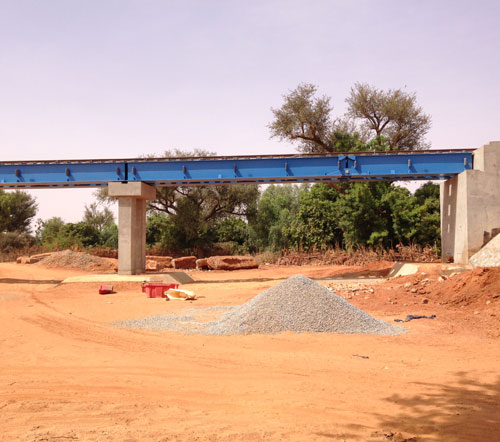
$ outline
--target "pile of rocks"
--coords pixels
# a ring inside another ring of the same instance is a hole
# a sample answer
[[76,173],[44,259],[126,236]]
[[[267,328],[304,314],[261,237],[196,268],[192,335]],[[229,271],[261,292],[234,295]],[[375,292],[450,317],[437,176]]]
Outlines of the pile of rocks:
[[365,334],[397,335],[403,333],[404,329],[374,318],[316,282],[301,275],[296,275],[271,288],[266,290],[241,306],[226,314],[206,330],[206,334],[225,335],[263,333],[272,334],[288,331],[301,332],[324,332],[350,334],[354,333]]
[[46,256],[39,260],[38,264],[48,267],[63,267],[76,268],[86,270],[115,271],[116,269],[116,265],[105,259],[82,252],[77,252],[70,250],[63,250],[65,251],[51,253],[49,256]]
[[253,257],[247,256],[215,256],[207,258],[197,259],[196,256],[189,256],[172,259],[172,257],[156,256],[146,256],[146,270],[157,271],[167,268],[182,269],[215,270],[233,270],[258,268],[258,264]]
[[374,293],[374,288],[366,284],[360,283],[355,283],[337,282],[335,283],[330,283],[328,286],[329,289],[333,291],[338,295],[346,299],[350,299],[354,296],[359,296],[361,295],[368,296]]
[[324,332],[350,334],[356,333],[365,334],[396,335],[406,332],[404,328],[387,323],[371,316],[307,277],[296,275],[264,291],[243,305],[228,310],[219,320],[202,323],[192,313],[188,316],[157,315],[146,318],[123,321],[113,325],[121,327],[162,330],[174,330],[186,333],[199,333],[211,335],[274,334],[287,331],[320,333]]
[[45,253],[37,254],[29,256],[23,256],[17,257],[16,262],[19,264],[34,264],[38,262],[42,259],[51,255],[52,253],[48,252],[50,253]]

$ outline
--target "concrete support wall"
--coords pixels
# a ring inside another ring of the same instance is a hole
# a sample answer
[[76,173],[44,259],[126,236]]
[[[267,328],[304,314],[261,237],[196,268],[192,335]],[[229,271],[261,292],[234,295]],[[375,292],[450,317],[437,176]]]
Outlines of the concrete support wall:
[[145,273],[145,265],[146,223],[146,200],[156,198],[156,190],[154,186],[150,186],[140,182],[129,182],[125,183],[117,182],[110,182],[108,185],[108,195],[117,198],[119,202],[118,223],[118,273],[123,274],[136,274]]
[[457,263],[467,264],[470,257],[500,230],[500,142],[491,142],[474,152],[474,160],[473,170],[468,170],[441,184],[440,200],[441,204],[441,222],[442,256],[443,260],[447,261],[451,258]]

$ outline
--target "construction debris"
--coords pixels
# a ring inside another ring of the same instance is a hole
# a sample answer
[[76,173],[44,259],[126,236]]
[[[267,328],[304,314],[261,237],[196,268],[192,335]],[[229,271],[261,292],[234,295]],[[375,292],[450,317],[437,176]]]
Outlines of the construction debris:
[[169,289],[166,293],[167,300],[180,300],[184,301],[189,300],[195,300],[196,296],[194,292],[188,290],[178,289]]

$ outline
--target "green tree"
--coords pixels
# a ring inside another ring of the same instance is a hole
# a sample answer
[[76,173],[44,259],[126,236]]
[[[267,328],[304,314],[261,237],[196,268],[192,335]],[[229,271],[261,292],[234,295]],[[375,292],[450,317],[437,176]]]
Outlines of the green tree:
[[317,89],[315,85],[304,83],[284,96],[284,102],[280,109],[272,109],[274,116],[274,120],[269,126],[272,137],[278,137],[279,139],[294,142],[299,142],[299,149],[305,152],[314,152],[318,151],[327,152],[334,152],[336,139],[332,131],[332,121],[330,116],[332,109],[330,102],[330,98],[326,96],[318,97],[315,96]]
[[344,117],[333,118],[331,100],[328,96],[316,97],[317,86],[305,82],[284,96],[284,102],[279,109],[272,109],[274,119],[269,125],[272,137],[298,144],[299,150],[305,152],[332,152],[424,149],[428,147],[424,138],[430,127],[430,117],[422,112],[422,108],[417,105],[415,94],[406,93],[400,89],[381,90],[366,84],[356,83],[347,99],[348,111]]
[[[199,186],[157,187],[156,200],[148,202],[149,213],[163,213],[169,220],[162,225],[168,230],[161,235],[161,246],[173,250],[203,254],[203,250],[209,250],[216,238],[215,227],[221,220],[233,216],[249,219],[255,216],[256,202],[259,194],[258,185],[236,185],[232,186]],[[165,151],[161,158],[198,157],[205,157],[214,156],[214,153],[202,150],[187,151],[177,150]],[[101,191],[97,197],[101,200],[108,199],[106,191]],[[150,240],[154,235],[156,241],[158,234],[150,230]],[[158,158],[158,156],[150,155],[149,158]],[[161,226],[156,220],[156,228]]]
[[270,185],[262,194],[258,202],[257,209],[257,215],[250,223],[250,245],[253,250],[262,250],[268,248],[274,250],[278,250],[288,246],[287,237],[283,234],[283,229],[290,224],[296,213],[298,206],[298,196],[299,190],[298,186],[292,185]]
[[62,242],[61,246],[64,248],[74,245],[85,247],[91,247],[100,245],[100,237],[99,232],[95,226],[85,222],[79,222],[77,223],[68,223],[64,226],[61,237]]
[[[82,223],[88,226],[85,230],[89,235],[92,230],[97,231],[98,237],[95,246],[100,246],[114,248],[118,247],[118,228],[114,221],[114,215],[107,205],[100,208],[98,203],[94,202],[87,206],[86,204]],[[89,238],[82,240],[87,243],[89,243],[94,235],[93,234]]]
[[147,216],[146,225],[146,244],[149,246],[161,246],[165,242],[164,237],[166,231],[171,228],[172,223],[170,221],[164,213],[156,212],[152,212]]
[[55,243],[62,232],[66,223],[59,217],[53,217],[45,221],[38,219],[37,224],[37,228],[36,235],[37,241],[41,243],[46,245]]
[[369,245],[374,246],[388,245],[390,240],[387,215],[382,209],[379,204],[381,196],[384,192],[387,183],[369,183],[367,184],[355,183],[348,187],[345,193],[339,195],[335,203],[335,211],[339,228],[342,232],[344,244],[349,247],[357,248],[356,247]]
[[239,245],[243,245],[248,241],[249,237],[249,228],[247,223],[240,218],[234,216],[226,218],[219,222],[216,227],[216,234],[218,242],[233,242]]
[[414,197],[417,203],[419,220],[416,226],[415,239],[418,244],[435,246],[439,249],[441,245],[440,212],[440,189],[438,185],[428,182],[415,191]]
[[386,140],[390,150],[415,150],[426,149],[430,147],[425,141],[425,136],[431,127],[431,119],[416,102],[416,93],[409,93],[399,89],[380,90],[373,86],[363,83],[356,83],[351,89],[350,94],[346,101],[348,105],[347,115],[355,120],[360,121],[363,128],[374,134],[377,140]]
[[35,199],[25,192],[20,191],[6,192],[0,189],[0,232],[12,232],[29,233],[31,220],[36,215],[37,205]]
[[340,193],[332,187],[321,183],[311,186],[303,186],[299,193],[299,202],[296,216],[291,220],[290,224],[284,227],[283,232],[293,247],[298,248],[309,249],[314,247],[321,249],[332,247],[342,244],[343,240],[342,232],[339,227],[337,218],[335,201],[339,198]]
[[114,216],[112,212],[109,208],[105,206],[100,209],[98,203],[94,202],[87,206],[86,204],[82,221],[92,226],[100,233],[111,227],[114,222]]
[[101,216],[98,212],[94,212],[94,216],[90,216],[92,212],[87,207],[82,221],[75,223],[65,223],[60,217],[54,217],[44,221],[39,220],[36,236],[38,242],[50,249],[62,249],[75,246],[80,247],[93,247],[100,246],[112,248],[117,248],[118,244],[118,230],[117,226],[113,221],[112,217],[105,222],[101,222]]
[[388,238],[389,242],[382,245],[386,246],[394,246],[400,243],[406,245],[415,240],[419,220],[418,205],[416,200],[411,194],[409,190],[403,187],[391,184],[386,186],[386,188],[380,199],[380,206],[383,213],[387,214],[388,221],[387,228],[389,232]]

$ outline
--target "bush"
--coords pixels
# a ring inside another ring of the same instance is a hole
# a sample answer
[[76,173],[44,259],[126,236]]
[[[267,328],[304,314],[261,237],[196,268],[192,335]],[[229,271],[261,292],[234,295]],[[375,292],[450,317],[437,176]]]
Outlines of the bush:
[[30,255],[32,250],[30,250],[34,243],[34,239],[29,234],[20,232],[4,232],[0,234],[0,261],[11,261],[16,259],[20,255]]

